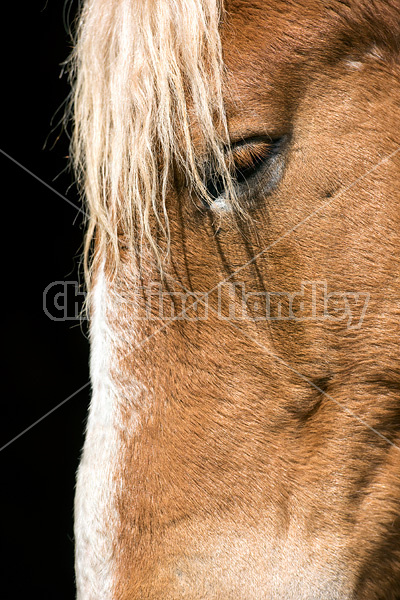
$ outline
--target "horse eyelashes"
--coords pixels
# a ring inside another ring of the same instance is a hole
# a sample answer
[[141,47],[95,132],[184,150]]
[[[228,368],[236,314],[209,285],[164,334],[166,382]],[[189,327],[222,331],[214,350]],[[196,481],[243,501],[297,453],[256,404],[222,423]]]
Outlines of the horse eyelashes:
[[248,144],[233,148],[231,157],[233,165],[233,176],[239,183],[249,178],[263,165],[264,161],[271,156],[272,145],[265,142],[254,145]]

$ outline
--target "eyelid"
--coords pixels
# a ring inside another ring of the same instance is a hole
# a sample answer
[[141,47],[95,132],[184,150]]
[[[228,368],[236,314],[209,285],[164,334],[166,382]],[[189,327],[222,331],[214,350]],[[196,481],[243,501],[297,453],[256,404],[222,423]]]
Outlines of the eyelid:
[[246,143],[232,148],[228,160],[231,164],[230,166],[237,170],[245,169],[258,164],[267,159],[271,154],[273,150],[273,145],[269,142],[265,141],[261,141],[257,144],[251,143]]

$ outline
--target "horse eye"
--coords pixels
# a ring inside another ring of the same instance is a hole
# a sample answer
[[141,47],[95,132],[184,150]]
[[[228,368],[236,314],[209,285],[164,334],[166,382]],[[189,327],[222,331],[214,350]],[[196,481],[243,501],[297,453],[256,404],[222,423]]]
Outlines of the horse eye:
[[[277,153],[281,144],[281,139],[275,140],[260,138],[245,140],[233,144],[227,156],[227,161],[229,165],[233,180],[240,195],[241,188],[248,188],[250,184],[257,181],[264,168]],[[216,203],[221,200],[225,193],[224,181],[220,176],[211,174],[207,179],[205,184],[208,194],[208,199],[203,200],[203,204],[208,208],[212,207]]]
[[232,148],[231,158],[233,165],[233,176],[236,182],[240,184],[246,181],[258,172],[259,169],[272,154],[272,143],[261,142],[256,144],[245,144]]

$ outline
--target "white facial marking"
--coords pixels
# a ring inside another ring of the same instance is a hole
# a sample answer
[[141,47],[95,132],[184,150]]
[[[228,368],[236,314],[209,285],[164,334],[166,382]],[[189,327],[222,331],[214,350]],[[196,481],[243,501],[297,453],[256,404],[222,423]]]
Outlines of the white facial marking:
[[109,373],[111,354],[111,342],[112,334],[107,323],[106,306],[107,293],[104,272],[100,270],[93,292],[91,335],[91,374],[93,393],[88,420],[86,438],[82,457],[78,472],[75,506],[76,574],[78,600],[106,600],[112,598],[113,579],[113,536],[118,523],[118,516],[113,503],[116,485],[114,475],[117,462],[119,444],[116,423],[117,398]]

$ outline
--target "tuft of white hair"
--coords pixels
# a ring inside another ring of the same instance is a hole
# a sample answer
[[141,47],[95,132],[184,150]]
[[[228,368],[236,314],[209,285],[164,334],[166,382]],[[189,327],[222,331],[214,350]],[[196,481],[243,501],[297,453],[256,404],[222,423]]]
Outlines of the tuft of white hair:
[[[158,248],[154,234],[154,224],[169,240],[169,229],[166,203],[173,165],[183,173],[192,191],[206,198],[203,166],[206,158],[234,202],[234,188],[223,150],[229,142],[222,94],[223,66],[219,26],[221,11],[220,0],[85,0],[78,24],[75,47],[71,60],[72,95],[74,130],[72,141],[72,155],[78,178],[86,197],[89,219],[85,248],[86,270],[90,277],[90,249],[94,235],[99,256],[105,256],[117,268],[119,257],[119,235],[121,231],[132,251],[139,243],[147,242],[157,256]],[[193,122],[202,139],[194,144]]]

